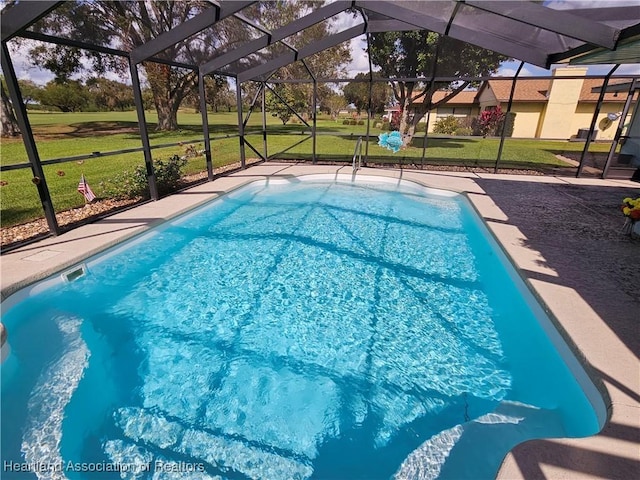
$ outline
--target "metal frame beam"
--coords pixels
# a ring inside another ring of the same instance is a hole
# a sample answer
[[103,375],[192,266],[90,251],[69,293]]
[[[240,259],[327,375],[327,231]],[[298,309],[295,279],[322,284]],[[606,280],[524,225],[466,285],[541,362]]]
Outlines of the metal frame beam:
[[164,32],[154,39],[138,47],[131,51],[131,59],[136,64],[148,59],[158,53],[196,34],[219,21],[232,15],[255,2],[256,1],[238,1],[228,2],[223,3],[218,7],[209,8],[183,23],[168,31]]
[[24,1],[16,4],[2,13],[1,30],[0,38],[3,43],[16,36],[33,24],[45,16],[64,2],[60,1]]
[[607,25],[590,20],[562,10],[554,10],[550,12],[550,8],[530,2],[514,1],[465,0],[465,4],[478,9],[549,31],[595,45],[613,49],[621,31]]
[[238,120],[239,142],[241,162],[241,170],[246,168],[245,137],[244,130],[243,114],[242,107],[242,98],[241,83],[236,80],[236,91],[237,113]]
[[[94,51],[101,53],[130,58],[129,52],[93,44],[76,40],[62,38],[35,32],[26,31],[19,34],[20,37],[49,43]],[[196,70],[198,66],[155,57],[150,57],[148,61],[185,69]]]
[[206,164],[208,179],[210,181],[214,179],[212,158],[211,151],[211,145],[209,127],[207,107],[206,92],[204,81],[204,76],[200,74],[198,77],[199,102],[202,120],[202,126],[204,138]]
[[579,165],[576,172],[576,178],[579,178],[583,170],[588,150],[591,143],[593,134],[597,121],[598,116],[606,93],[607,86],[612,74],[618,69],[620,65],[614,65],[607,75],[605,77],[594,112],[583,150],[581,154]]
[[[541,52],[529,46],[525,43],[518,43],[517,41],[507,42],[484,32],[459,25],[451,24],[447,33],[450,37],[476,45],[547,69],[549,65],[549,57],[546,52]],[[366,10],[383,15],[400,22],[396,24],[399,30],[430,30],[444,35],[448,27],[448,22],[431,16],[421,11],[410,8],[407,4],[368,0],[360,0],[355,3]],[[372,21],[370,31],[374,32],[379,25]],[[385,28],[391,24],[385,22]]]
[[151,200],[158,200],[159,196],[155,174],[154,170],[150,144],[143,103],[138,70],[138,66],[129,59],[129,65],[131,78],[133,87],[134,99],[138,120],[139,130],[142,143],[147,177]]
[[248,80],[253,80],[287,65],[325,50],[363,34],[366,32],[366,25],[363,23],[356,26],[313,43],[300,49],[297,55],[292,52],[280,56],[264,64],[243,71],[238,73],[238,81],[241,83]]
[[266,104],[266,87],[264,82],[262,82],[261,102],[262,110],[262,128],[263,144],[265,162],[269,159],[268,155],[267,134]]
[[[623,121],[625,121],[631,106],[631,104],[635,95],[635,90],[640,87],[637,79],[635,79],[629,84],[627,97],[622,111],[619,120],[615,135],[601,175],[602,180],[607,178],[609,169],[616,149],[619,144],[625,126]],[[602,90],[606,90],[610,91],[604,84]]]
[[510,94],[504,119],[503,119],[500,137],[500,141],[497,155],[496,160],[494,167],[494,173],[497,173],[503,150],[505,139],[505,135],[506,121],[511,111],[513,103],[513,100],[515,93],[517,79],[525,63],[526,62],[520,62],[519,66],[512,80],[512,86],[511,84]]
[[[447,21],[432,16],[428,14],[428,8],[423,8],[422,11],[409,8],[407,4],[396,2],[373,0],[357,0],[356,6],[361,7],[370,12],[376,13],[387,17],[391,19],[399,20],[407,25],[412,25],[420,28],[411,28],[414,29],[426,29],[443,35],[447,26]],[[373,27],[376,24],[375,20],[370,21]]]
[[0,62],[5,76],[8,92],[16,114],[16,119],[21,132],[23,141],[32,171],[33,177],[32,181],[37,189],[44,213],[50,232],[57,236],[60,234],[60,229],[55,215],[55,211],[47,184],[45,174],[40,159],[37,147],[30,124],[25,106],[22,100],[17,79],[6,42],[1,42]]
[[247,43],[238,48],[217,57],[205,63],[201,67],[201,71],[205,74],[211,73],[242,58],[252,54],[272,44],[282,40],[305,29],[323,21],[351,7],[352,2],[342,1],[337,1],[326,6],[319,8],[308,15],[294,21],[263,36]]

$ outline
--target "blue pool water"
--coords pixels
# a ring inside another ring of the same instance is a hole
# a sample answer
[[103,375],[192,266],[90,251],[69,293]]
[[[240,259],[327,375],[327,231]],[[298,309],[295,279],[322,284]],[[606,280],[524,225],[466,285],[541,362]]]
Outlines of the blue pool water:
[[[11,350],[2,367],[2,478],[154,478],[302,479],[493,478],[505,454],[519,442],[535,438],[591,435],[599,430],[602,420],[579,383],[588,384],[574,357],[568,356],[557,334],[548,335],[549,323],[462,195],[425,191],[413,184],[390,184],[364,179],[355,184],[319,180],[249,185],[85,264],[85,275],[73,281],[49,280],[3,313]],[[31,474],[15,471],[27,464]]]

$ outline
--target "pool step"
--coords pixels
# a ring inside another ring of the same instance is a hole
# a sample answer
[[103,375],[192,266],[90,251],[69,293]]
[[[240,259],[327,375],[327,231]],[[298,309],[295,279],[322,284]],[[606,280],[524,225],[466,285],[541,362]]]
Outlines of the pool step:
[[[131,408],[119,409],[115,416],[116,423],[131,442],[125,442],[120,446],[112,441],[108,446],[107,454],[115,461],[126,463],[135,461],[135,456],[146,455],[147,462],[149,455],[153,456],[148,450],[162,450],[164,456],[168,456],[172,453],[181,462],[186,456],[196,463],[200,462],[213,466],[222,472],[239,473],[253,479],[275,480],[280,479],[308,479],[313,473],[313,467],[299,460],[249,444],[241,439],[231,438],[186,426],[175,420],[169,420],[161,415],[141,408]],[[140,445],[147,447],[143,452],[135,449],[141,449]],[[134,453],[127,455],[127,449]]]
[[[522,440],[524,430],[528,438],[557,437],[565,436],[560,414],[554,410],[543,409],[518,402],[502,401],[493,412],[481,416],[473,420],[438,433],[422,444],[407,457],[395,475],[395,480],[405,480],[419,478],[424,480],[435,479],[442,475],[447,478],[465,479],[488,478],[494,475],[505,455]],[[555,431],[549,427],[555,424]]]

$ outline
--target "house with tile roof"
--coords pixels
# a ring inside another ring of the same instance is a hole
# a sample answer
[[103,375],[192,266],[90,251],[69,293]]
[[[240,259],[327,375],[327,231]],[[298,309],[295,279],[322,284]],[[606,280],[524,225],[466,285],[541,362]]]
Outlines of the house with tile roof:
[[[594,90],[603,84],[603,79],[570,77],[586,75],[586,68],[566,67],[553,70],[554,79],[522,79],[517,81],[511,110],[516,114],[514,126],[513,137],[569,140],[576,137],[580,131],[589,129],[599,96]],[[499,106],[506,112],[512,85],[512,79],[493,79],[483,83],[477,91],[464,91],[454,97],[448,102],[438,107],[430,116],[429,131],[432,132],[436,121],[440,118],[453,115],[459,118],[474,118],[483,110]],[[609,114],[618,114],[622,111],[627,94],[606,93],[596,122],[596,140],[612,140],[615,134],[616,124],[607,119]],[[434,94],[433,102],[438,102],[450,92],[439,91]],[[619,82],[624,80],[612,80],[609,85]]]

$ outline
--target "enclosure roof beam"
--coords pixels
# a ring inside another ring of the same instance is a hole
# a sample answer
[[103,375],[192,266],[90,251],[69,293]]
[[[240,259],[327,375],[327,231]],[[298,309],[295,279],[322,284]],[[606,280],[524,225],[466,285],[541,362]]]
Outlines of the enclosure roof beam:
[[[18,35],[22,38],[31,39],[70,47],[79,48],[106,54],[119,56],[129,58],[129,52],[88,43],[76,40],[62,38],[35,32],[25,31]],[[147,61],[169,65],[175,67],[183,68],[193,70],[197,70],[198,67],[195,65],[163,59],[155,57],[151,57]]]
[[[370,12],[376,13],[414,26],[413,30],[419,30],[426,29],[443,35],[447,26],[447,21],[427,14],[429,8],[423,8],[422,11],[411,8],[406,4],[397,2],[374,0],[358,0],[355,5],[361,7]],[[375,19],[370,22],[374,23]]]
[[164,32],[154,39],[132,50],[131,55],[131,59],[136,65],[158,53],[198,33],[206,28],[256,2],[254,1],[226,1],[221,3],[219,7],[215,7],[209,8],[183,23],[168,31]]
[[[557,63],[563,61],[572,60],[576,57],[598,52],[607,51],[601,48],[595,48],[591,45],[585,45],[580,46],[566,52],[557,53],[550,56],[551,63]],[[640,23],[637,23],[622,30],[620,34],[615,48],[616,50],[621,47],[632,41],[637,41],[640,37]],[[632,63],[637,63],[637,61],[633,61]],[[623,64],[628,62],[619,62]]]
[[212,59],[208,62],[201,65],[200,70],[203,75],[209,74],[244,57],[251,55],[259,50],[323,21],[351,7],[353,2],[349,1],[337,1],[320,8],[303,17],[275,30],[269,36],[268,34],[247,43],[238,48]]
[[261,76],[269,73],[294,62],[333,47],[360,35],[366,33],[366,25],[363,23],[356,26],[336,34],[326,37],[321,40],[301,48],[297,55],[293,51],[283,55],[258,66],[238,73],[238,81],[241,83],[248,80],[254,80]]
[[530,2],[514,1],[465,0],[464,3],[480,10],[495,14],[533,26],[595,45],[611,49],[615,47],[620,30],[598,22],[562,10],[552,10],[541,5]]
[[[527,44],[514,38],[508,42],[501,38],[483,32],[479,30],[472,29],[456,24],[452,24],[448,33],[450,37],[479,46],[483,48],[539,66],[548,68],[549,57],[546,53],[531,47]],[[365,9],[389,17],[407,25],[397,25],[404,30],[428,30],[443,34],[447,28],[447,22],[439,18],[432,17],[424,12],[410,8],[410,4],[396,3],[384,1],[360,0],[356,4]],[[370,31],[379,26],[375,21],[371,21]],[[386,26],[390,24],[385,21]]]
[[93,44],[77,40],[64,38],[27,30],[19,34],[20,38],[24,38],[34,40],[60,45],[77,48],[118,56],[128,57],[129,53],[123,50],[106,47]]
[[[270,37],[272,36],[272,32],[266,28],[252,21],[245,16],[239,13],[235,14],[234,13],[234,17],[246,24],[266,35]],[[297,52],[296,48],[288,42],[282,40],[281,43],[292,51]]]
[[2,12],[1,31],[0,39],[4,42],[9,40],[45,16],[59,5],[65,2],[61,1],[24,1],[18,3]]

